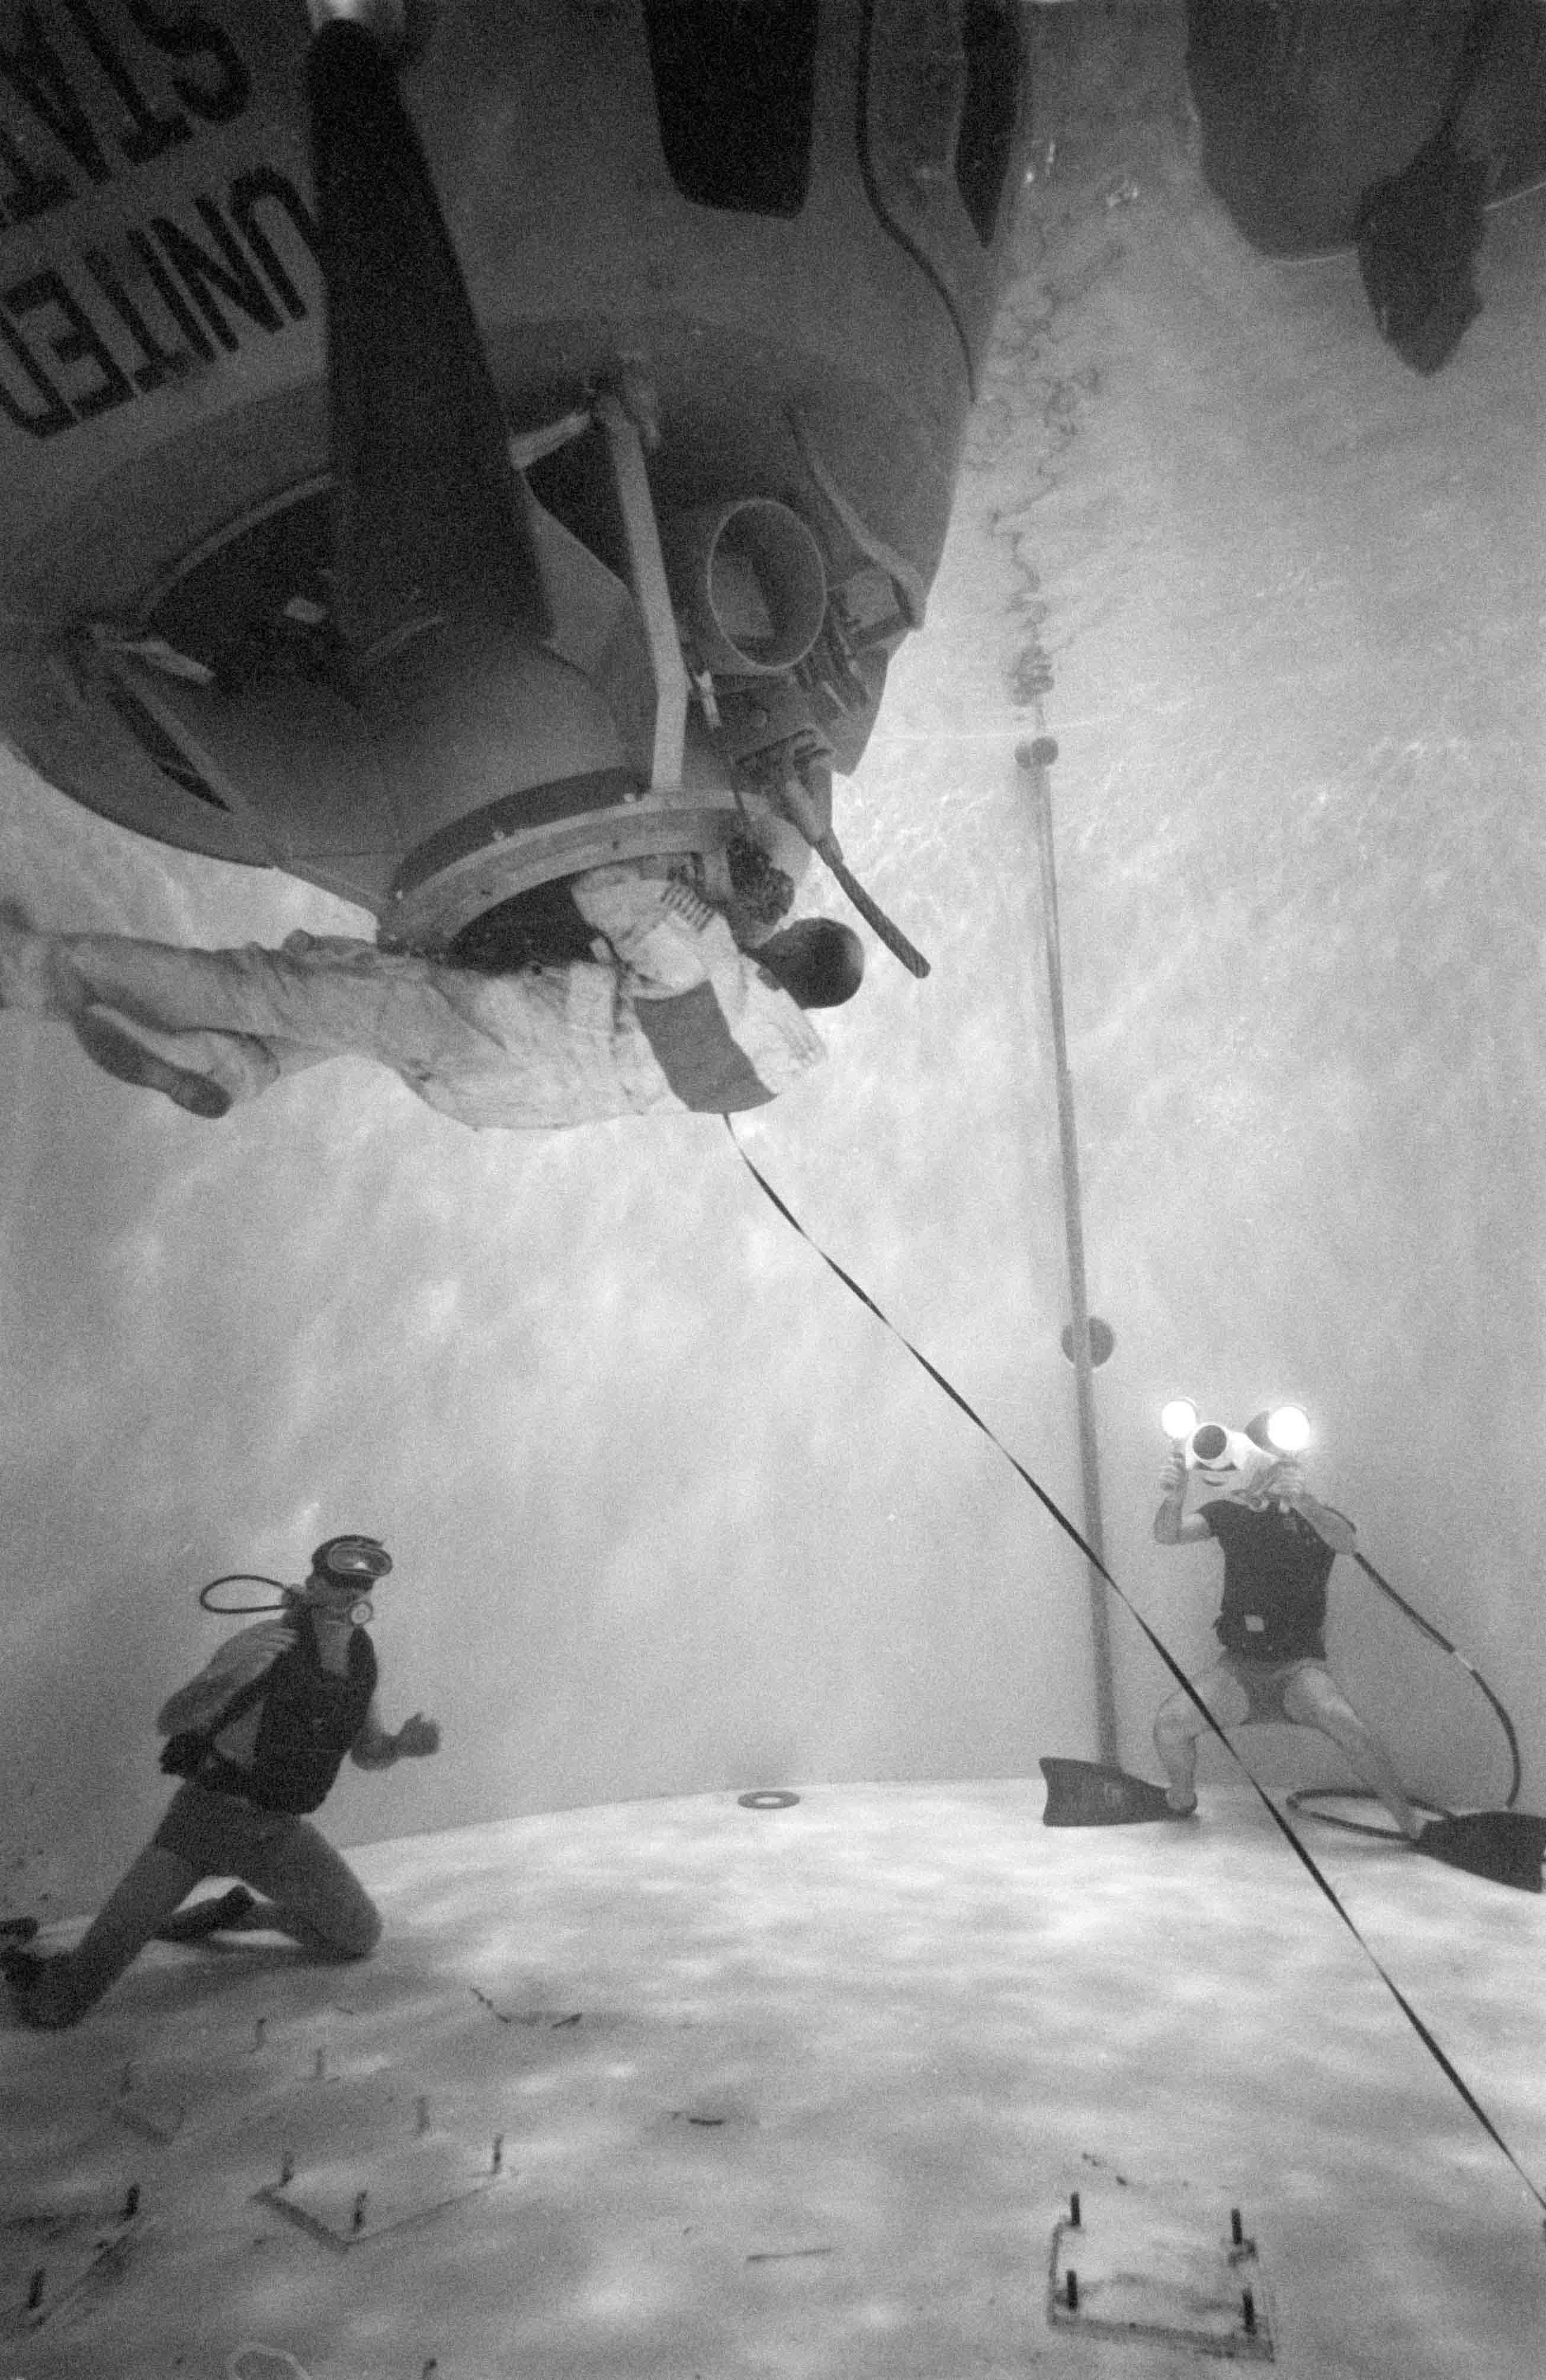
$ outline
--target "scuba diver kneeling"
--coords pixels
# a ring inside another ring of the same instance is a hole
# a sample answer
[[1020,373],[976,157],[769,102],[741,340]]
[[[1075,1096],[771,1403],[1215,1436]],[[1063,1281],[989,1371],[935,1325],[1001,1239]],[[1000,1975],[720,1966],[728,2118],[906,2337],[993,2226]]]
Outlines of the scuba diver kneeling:
[[[167,1740],[161,1766],[184,1779],[158,1828],[71,1951],[50,1957],[13,1946],[0,1955],[15,2012],[29,2024],[54,2030],[79,2022],[152,1937],[190,1943],[222,1931],[286,1933],[312,1960],[354,1960],[370,1956],[381,1936],[381,1917],[354,1873],[303,1815],[321,1807],[347,1755],[361,1768],[378,1768],[438,1750],[439,1727],[418,1713],[393,1734],[383,1729],[377,1704],[377,1657],[358,1616],[364,1589],[391,1571],[391,1557],[374,1538],[347,1535],[318,1546],[304,1586],[286,1590],[286,1615],[230,1637],[201,1672],[164,1705],[156,1724]],[[180,1906],[201,1879],[213,1875],[243,1880],[225,1894]]]

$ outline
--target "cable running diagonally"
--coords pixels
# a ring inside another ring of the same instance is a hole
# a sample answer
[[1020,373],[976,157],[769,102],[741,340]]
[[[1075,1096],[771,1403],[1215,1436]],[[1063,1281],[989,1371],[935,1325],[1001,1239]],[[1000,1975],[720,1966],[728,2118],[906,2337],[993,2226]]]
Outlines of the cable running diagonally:
[[1282,1836],[1359,1947],[1430,2056],[1546,2216],[1546,2198],[1431,2032],[1370,1947],[1330,1882],[1207,1707],[1186,1673],[1071,1520],[944,1375],[895,1326],[863,1288],[810,1235],[746,1153],[728,1114],[723,1120],[738,1156],[773,1208],[855,1296],[907,1351],[942,1390],[987,1438],[1117,1597],[1245,1777]]

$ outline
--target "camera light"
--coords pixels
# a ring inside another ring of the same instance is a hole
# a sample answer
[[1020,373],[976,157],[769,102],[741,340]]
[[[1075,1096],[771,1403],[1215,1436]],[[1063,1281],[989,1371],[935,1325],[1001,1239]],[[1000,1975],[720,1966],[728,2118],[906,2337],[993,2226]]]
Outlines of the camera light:
[[1172,1441],[1188,1439],[1199,1423],[1199,1408],[1188,1399],[1182,1398],[1169,1402],[1163,1408],[1160,1418],[1162,1429]]
[[1288,1405],[1273,1410],[1267,1419],[1267,1435],[1272,1448],[1284,1454],[1299,1453],[1309,1444],[1312,1433],[1308,1415],[1298,1406]]

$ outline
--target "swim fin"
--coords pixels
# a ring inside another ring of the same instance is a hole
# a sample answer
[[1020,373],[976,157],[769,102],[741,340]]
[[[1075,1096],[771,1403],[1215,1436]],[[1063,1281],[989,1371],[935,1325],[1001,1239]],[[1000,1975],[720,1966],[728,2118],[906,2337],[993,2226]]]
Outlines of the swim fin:
[[34,1917],[27,1916],[0,1919],[0,1978],[23,1982],[36,1965],[36,1955],[21,1947],[32,1940],[39,1931],[39,1923]]
[[1430,1820],[1414,1846],[1416,1850],[1479,1876],[1521,1889],[1540,1892],[1542,1888],[1542,1862],[1546,1852],[1546,1818],[1511,1810],[1492,1810]]
[[1048,1788],[1042,1823],[1049,1827],[1118,1825],[1164,1819],[1177,1824],[1193,1814],[1174,1809],[1167,1801],[1165,1790],[1112,1766],[1062,1758],[1042,1758],[1040,1763]]

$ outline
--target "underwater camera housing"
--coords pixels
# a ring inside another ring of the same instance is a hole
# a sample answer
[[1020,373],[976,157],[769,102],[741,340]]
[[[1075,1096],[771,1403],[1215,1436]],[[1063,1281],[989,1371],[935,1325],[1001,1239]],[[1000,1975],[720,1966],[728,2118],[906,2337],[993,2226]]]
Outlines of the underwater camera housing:
[[1241,1431],[1200,1419],[1197,1406],[1187,1398],[1169,1402],[1161,1415],[1162,1428],[1183,1453],[1187,1470],[1199,1473],[1204,1484],[1217,1495],[1249,1500],[1266,1475],[1284,1457],[1300,1452],[1311,1437],[1308,1416],[1297,1406],[1284,1406],[1257,1413]]
[[1186,1459],[1188,1471],[1195,1471],[1212,1492],[1224,1497],[1248,1498],[1264,1476],[1282,1460],[1277,1451],[1263,1448],[1244,1432],[1209,1422],[1195,1429],[1186,1442]]

